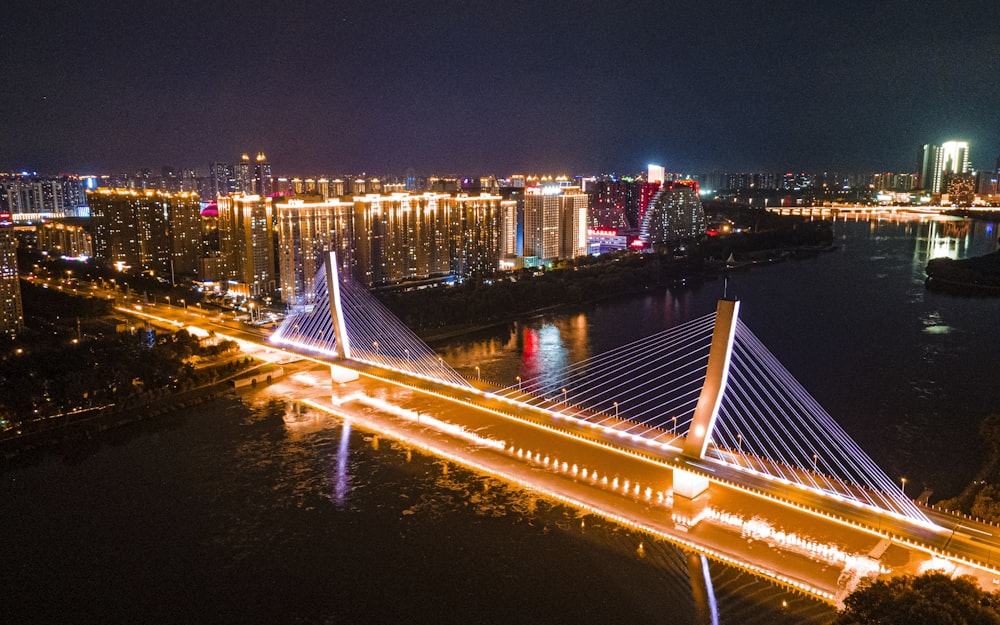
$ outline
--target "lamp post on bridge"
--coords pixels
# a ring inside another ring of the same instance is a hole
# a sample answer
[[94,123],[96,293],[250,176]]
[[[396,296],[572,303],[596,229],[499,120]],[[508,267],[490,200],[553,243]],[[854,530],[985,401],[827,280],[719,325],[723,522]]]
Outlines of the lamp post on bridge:
[[737,450],[738,456],[742,457],[742,438],[743,438],[741,434],[737,434]]
[[901,492],[905,497],[905,488],[907,480],[904,476],[901,479]]
[[677,416],[673,416],[672,419],[672,435],[676,436],[677,420]]
[[566,388],[562,388],[563,400],[564,405],[567,401],[567,398],[568,392]]
[[813,467],[814,473],[818,473],[818,454],[813,454]]
[[619,414],[618,402],[616,400],[613,404],[616,419],[618,418]]
[[481,380],[481,374],[480,367],[477,365],[475,368],[477,376],[477,380]]
[[519,392],[521,389],[522,380],[521,376],[517,375],[516,378],[517,388]]

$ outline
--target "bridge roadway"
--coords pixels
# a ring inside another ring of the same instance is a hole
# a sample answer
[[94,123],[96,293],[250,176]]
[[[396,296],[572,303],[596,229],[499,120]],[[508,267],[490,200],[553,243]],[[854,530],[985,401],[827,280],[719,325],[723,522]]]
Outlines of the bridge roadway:
[[[326,362],[307,358],[293,368],[308,369],[276,384],[267,392],[357,421],[361,426],[419,446],[437,454],[537,490],[555,498],[698,551],[829,602],[837,602],[874,563],[895,574],[920,572],[933,565],[960,574],[974,574],[988,590],[998,584],[999,528],[925,508],[938,527],[929,527],[764,477],[743,472],[709,458],[694,460],[681,456],[678,447],[656,447],[619,432],[553,416],[550,412],[497,398],[485,389],[462,389],[355,361],[340,362],[362,375],[360,379],[332,389]],[[244,346],[277,359],[290,357],[266,343],[265,331],[162,305],[152,309],[120,311],[167,324],[192,326],[244,341]],[[678,468],[710,478],[711,488],[694,501],[671,497],[673,468]],[[448,426],[464,428],[458,436]]]

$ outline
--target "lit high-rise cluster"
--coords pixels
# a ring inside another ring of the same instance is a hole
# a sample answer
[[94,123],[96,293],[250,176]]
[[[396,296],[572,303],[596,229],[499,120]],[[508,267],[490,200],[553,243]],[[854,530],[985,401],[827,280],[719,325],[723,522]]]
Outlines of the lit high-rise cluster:
[[969,143],[962,141],[949,141],[940,145],[926,144],[922,147],[919,165],[919,175],[918,184],[921,189],[934,193],[941,193],[947,190],[949,176],[968,173],[972,170],[969,158]]
[[130,267],[139,271],[149,271],[162,276],[171,276],[176,273],[189,273],[194,272],[201,244],[200,200],[196,193],[175,194],[151,190],[139,191],[132,189],[100,189],[87,193],[92,215],[94,256],[114,265]]
[[398,193],[387,195],[374,194],[316,201],[293,198],[276,204],[282,297],[289,304],[302,304],[303,295],[311,291],[313,279],[325,252],[336,251],[344,269],[350,269],[360,281],[369,286],[449,274],[461,278],[490,275],[499,268],[505,223],[511,223],[517,204],[490,193],[477,196],[428,192],[421,194]]

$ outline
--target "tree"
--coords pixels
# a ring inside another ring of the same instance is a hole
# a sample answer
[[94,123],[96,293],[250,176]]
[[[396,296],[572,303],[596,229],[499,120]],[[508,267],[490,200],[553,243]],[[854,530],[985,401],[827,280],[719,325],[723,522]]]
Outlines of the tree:
[[903,576],[864,584],[845,599],[845,606],[836,619],[836,625],[1000,625],[1000,595],[981,590],[973,577],[959,577],[954,579],[938,571],[919,576]]

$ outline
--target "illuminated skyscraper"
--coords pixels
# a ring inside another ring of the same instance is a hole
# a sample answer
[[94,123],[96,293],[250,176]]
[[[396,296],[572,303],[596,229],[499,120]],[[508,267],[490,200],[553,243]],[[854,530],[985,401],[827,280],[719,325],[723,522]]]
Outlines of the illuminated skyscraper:
[[124,265],[140,271],[148,271],[172,279],[175,273],[190,273],[194,271],[201,244],[200,203],[199,196],[194,193],[172,193],[150,190],[101,188],[87,193],[92,215],[94,257],[112,265]]
[[234,169],[230,163],[216,162],[210,164],[210,171],[209,175],[212,194],[206,199],[213,200],[220,196],[226,196],[236,191],[236,185]]
[[291,306],[311,304],[309,297],[313,292],[316,273],[323,264],[326,252],[335,251],[342,270],[353,271],[353,212],[354,202],[331,199],[315,202],[292,198],[275,204],[278,233],[278,255],[281,284],[281,299]]
[[253,175],[250,157],[247,153],[243,153],[239,162],[234,165],[235,188],[235,192],[244,195],[253,195]]
[[704,234],[706,230],[705,216],[698,192],[698,182],[684,180],[668,183],[660,190],[650,203],[641,226],[641,237],[647,246],[659,245],[670,243]]
[[963,174],[971,171],[971,165],[968,154],[969,147],[967,142],[961,141],[950,141],[939,145],[925,144],[922,149],[920,161],[919,182],[920,188],[931,193],[941,193],[947,190],[948,176],[955,174]]
[[273,184],[271,164],[266,160],[266,156],[262,152],[258,152],[255,159],[255,163],[253,173],[253,184],[252,193],[266,197],[273,193]]
[[665,169],[663,166],[652,164],[648,164],[647,182],[652,183],[663,184],[665,180]]
[[228,292],[248,297],[276,292],[274,232],[272,218],[272,200],[258,195],[235,194],[218,200],[218,230],[220,255],[222,260],[222,277]]
[[588,237],[587,239],[589,197],[577,188],[566,188],[561,196],[560,219],[560,258],[570,259],[586,255],[587,251]]
[[17,262],[17,240],[12,227],[0,226],[0,336],[12,338],[23,328],[23,314]]
[[586,254],[587,237],[586,239],[588,196],[575,187],[561,187],[554,185],[526,188],[524,200],[524,257],[534,257],[540,264],[563,258],[571,258]]

